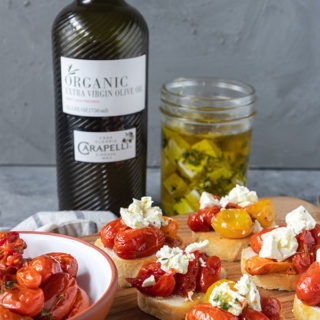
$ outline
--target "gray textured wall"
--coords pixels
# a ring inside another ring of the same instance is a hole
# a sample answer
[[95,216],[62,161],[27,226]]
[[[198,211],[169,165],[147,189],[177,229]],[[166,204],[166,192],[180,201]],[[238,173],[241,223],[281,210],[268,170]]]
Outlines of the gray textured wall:
[[[161,83],[177,76],[213,76],[243,80],[255,86],[258,94],[258,113],[255,122],[251,160],[251,167],[296,168],[320,168],[320,19],[320,0],[127,0],[143,13],[149,25],[150,33],[149,131],[149,166],[159,166],[160,139],[159,118],[159,90]],[[0,0],[0,164],[37,164],[46,165],[55,163],[54,135],[54,111],[50,32],[52,21],[59,10],[72,0]]]

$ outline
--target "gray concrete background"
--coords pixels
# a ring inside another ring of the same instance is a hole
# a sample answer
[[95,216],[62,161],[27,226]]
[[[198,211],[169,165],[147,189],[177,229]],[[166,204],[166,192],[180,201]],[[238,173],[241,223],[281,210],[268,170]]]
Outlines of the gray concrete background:
[[[209,76],[229,78],[246,81],[256,87],[258,96],[258,112],[255,123],[250,167],[320,169],[320,163],[320,19],[320,0],[127,0],[144,14],[150,30],[149,127],[149,167],[159,167],[160,139],[159,116],[159,88],[163,82],[178,76]],[[55,165],[54,132],[54,112],[50,29],[55,16],[70,0],[0,0],[0,165]]]

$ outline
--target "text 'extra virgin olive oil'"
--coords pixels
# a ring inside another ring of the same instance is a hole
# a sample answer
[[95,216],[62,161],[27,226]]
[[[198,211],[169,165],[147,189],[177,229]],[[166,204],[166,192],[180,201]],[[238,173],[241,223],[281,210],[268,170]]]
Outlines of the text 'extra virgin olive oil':
[[145,195],[146,173],[147,121],[148,28],[144,19],[138,11],[122,0],[77,0],[63,9],[55,19],[52,30],[56,117],[56,140],[59,210],[110,210],[119,215],[119,207],[126,207],[132,202],[132,198],[140,198]]

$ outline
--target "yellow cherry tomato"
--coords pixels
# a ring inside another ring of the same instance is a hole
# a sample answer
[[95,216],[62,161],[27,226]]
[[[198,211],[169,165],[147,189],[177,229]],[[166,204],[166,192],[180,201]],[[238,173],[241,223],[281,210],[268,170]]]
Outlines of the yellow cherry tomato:
[[249,213],[251,217],[257,220],[261,225],[264,228],[270,227],[273,223],[275,218],[275,210],[271,200],[269,199],[260,199],[260,200],[245,207],[245,210]]
[[215,287],[217,287],[223,283],[226,282],[228,283],[230,288],[233,290],[234,290],[234,285],[237,284],[233,281],[226,279],[220,279],[212,284],[207,290],[204,296],[204,302],[207,303],[209,302],[209,299],[212,292]]
[[222,237],[229,238],[237,239],[246,237],[251,234],[253,227],[253,222],[251,217],[247,211],[243,209],[235,209],[224,209],[219,212],[212,220],[212,226],[216,232],[220,234]]

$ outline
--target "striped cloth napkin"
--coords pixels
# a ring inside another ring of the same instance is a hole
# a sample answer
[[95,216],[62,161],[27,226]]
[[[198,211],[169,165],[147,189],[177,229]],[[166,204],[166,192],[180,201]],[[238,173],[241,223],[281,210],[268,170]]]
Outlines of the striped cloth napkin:
[[109,211],[42,211],[44,212],[39,212],[27,218],[12,229],[12,231],[35,231],[59,233],[76,237],[85,236],[99,232],[105,224],[117,218],[115,214]]

